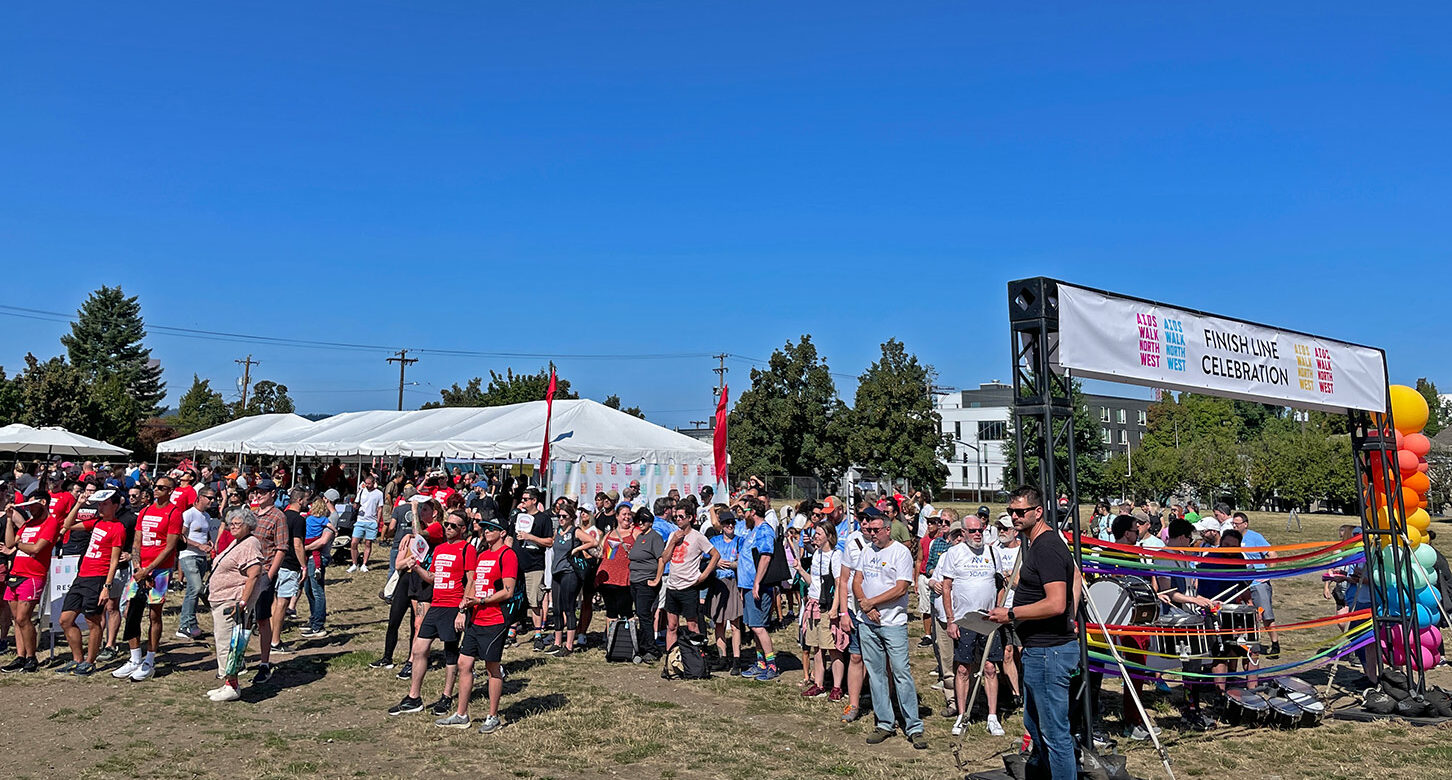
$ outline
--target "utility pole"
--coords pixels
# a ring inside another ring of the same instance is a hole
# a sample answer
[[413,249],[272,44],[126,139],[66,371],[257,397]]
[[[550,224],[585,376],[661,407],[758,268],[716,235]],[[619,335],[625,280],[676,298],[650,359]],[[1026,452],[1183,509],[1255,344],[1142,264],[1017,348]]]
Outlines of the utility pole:
[[405,381],[405,371],[407,366],[412,364],[418,362],[418,358],[407,358],[408,349],[401,349],[395,356],[385,359],[388,363],[398,362],[400,367],[400,372],[398,398],[398,410],[403,411],[403,401]]
[[252,365],[260,365],[260,361],[253,361],[250,353],[245,360],[235,360],[233,362],[244,366],[244,374],[241,392],[241,396],[240,409],[245,410],[248,390],[250,386],[250,369]]
[[708,421],[702,420],[693,420],[688,422],[693,425],[697,430],[703,429],[704,427],[708,425]]
[[[712,356],[718,360],[718,368],[712,370],[718,377],[716,386],[713,389],[713,399],[719,398],[725,383],[724,377],[729,370],[725,367],[724,362],[729,355],[726,352]],[[714,414],[708,422],[713,430],[716,423]]]

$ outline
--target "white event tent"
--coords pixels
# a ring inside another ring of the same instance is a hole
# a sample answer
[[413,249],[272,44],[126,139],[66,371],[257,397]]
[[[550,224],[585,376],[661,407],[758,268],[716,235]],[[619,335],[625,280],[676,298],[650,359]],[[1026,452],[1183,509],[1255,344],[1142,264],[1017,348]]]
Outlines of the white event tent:
[[0,427],[0,452],[54,455],[72,457],[103,457],[128,455],[131,450],[68,431],[61,427],[48,426],[37,428],[19,423]]
[[287,413],[248,416],[230,421],[217,426],[163,442],[157,446],[157,453],[188,453],[195,452],[237,454],[253,452],[248,445],[254,440],[282,434],[313,425],[312,421],[299,415]]

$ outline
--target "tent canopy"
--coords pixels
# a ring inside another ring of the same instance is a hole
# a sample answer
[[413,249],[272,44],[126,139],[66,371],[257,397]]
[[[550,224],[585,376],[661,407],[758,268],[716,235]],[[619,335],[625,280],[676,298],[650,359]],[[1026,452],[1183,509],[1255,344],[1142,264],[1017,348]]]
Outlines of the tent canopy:
[[237,453],[248,452],[248,442],[259,438],[280,435],[312,425],[312,421],[299,415],[287,413],[257,415],[240,418],[217,426],[163,442],[157,446],[157,453],[189,453],[193,451],[215,453]]
[[18,423],[0,427],[0,451],[78,457],[94,457],[123,456],[129,454],[131,450],[115,446],[108,443],[70,432],[60,427],[46,427],[36,428]]
[[[275,455],[330,456],[389,456],[539,460],[545,431],[546,401],[534,401],[520,404],[482,408],[460,407],[410,411],[371,411],[344,413],[280,435],[261,436],[247,443],[246,452]],[[555,401],[551,426],[551,460],[575,461],[586,458],[632,463],[710,462],[713,451],[711,445],[587,399]]]

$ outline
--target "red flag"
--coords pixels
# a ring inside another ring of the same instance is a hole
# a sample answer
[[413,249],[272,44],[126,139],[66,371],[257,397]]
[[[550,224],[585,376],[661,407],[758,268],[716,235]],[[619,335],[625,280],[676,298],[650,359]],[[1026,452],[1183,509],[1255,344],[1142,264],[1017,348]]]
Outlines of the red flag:
[[552,413],[552,405],[557,386],[555,370],[551,363],[551,373],[546,395],[547,411],[545,433],[541,459],[541,469],[548,474],[550,459],[550,425]]
[[727,465],[727,407],[729,386],[723,384],[715,416],[715,426],[713,434],[714,464],[715,477],[718,482],[724,481],[726,477]]

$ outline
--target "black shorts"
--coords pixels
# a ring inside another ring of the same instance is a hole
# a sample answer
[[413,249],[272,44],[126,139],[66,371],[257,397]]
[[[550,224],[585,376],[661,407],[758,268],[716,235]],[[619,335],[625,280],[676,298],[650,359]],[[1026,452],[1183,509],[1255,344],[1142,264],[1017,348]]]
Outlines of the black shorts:
[[270,582],[267,587],[261,590],[256,599],[255,613],[259,620],[271,620],[271,612],[275,599],[275,588]]
[[101,598],[105,583],[105,576],[91,576],[89,577],[79,577],[74,580],[65,597],[62,607],[62,612],[75,612],[82,615],[89,616],[101,613]]
[[437,638],[449,643],[459,641],[459,635],[455,628],[455,620],[460,613],[457,607],[449,607],[431,606],[425,614],[416,638],[423,639],[432,639]]
[[663,607],[668,614],[675,614],[690,621],[696,619],[700,616],[699,589],[691,588],[689,589],[667,589]]
[[483,626],[471,624],[465,626],[459,654],[487,662],[501,662],[507,631],[507,624],[501,623],[493,625]]
[[[956,641],[954,651],[954,662],[966,665],[978,665],[982,660],[988,637],[960,627],[959,637]],[[992,663],[1001,663],[1003,659],[1003,644],[1001,636],[995,636],[993,646],[988,655],[988,661]]]

